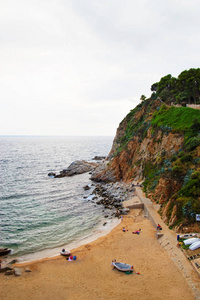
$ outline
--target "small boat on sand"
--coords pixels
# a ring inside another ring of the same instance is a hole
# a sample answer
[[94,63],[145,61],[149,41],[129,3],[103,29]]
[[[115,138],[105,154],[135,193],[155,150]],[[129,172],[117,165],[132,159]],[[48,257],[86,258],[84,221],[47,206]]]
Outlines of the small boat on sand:
[[9,254],[11,251],[11,249],[7,248],[0,248],[0,256],[3,256]]
[[63,249],[62,250],[60,253],[61,255],[66,256],[70,256],[71,254],[71,252],[67,250]]
[[189,248],[191,250],[195,250],[199,248],[200,248],[200,241],[199,241],[192,243]]
[[190,238],[185,240],[182,242],[186,245],[190,245],[196,242],[199,242],[200,240],[199,238]]
[[133,266],[129,265],[129,264],[117,262],[113,262],[113,266],[120,271],[125,272],[132,272],[134,271]]
[[196,233],[193,233],[189,234],[179,235],[179,238],[183,239],[194,238],[192,237],[197,237],[197,234]]

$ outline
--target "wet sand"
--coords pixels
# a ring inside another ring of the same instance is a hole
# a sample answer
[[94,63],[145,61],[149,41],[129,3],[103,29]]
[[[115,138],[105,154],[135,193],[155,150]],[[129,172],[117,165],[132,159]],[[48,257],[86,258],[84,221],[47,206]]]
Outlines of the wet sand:
[[[19,300],[42,299],[68,300],[81,299],[116,299],[155,300],[166,299],[182,299],[186,300],[195,299],[191,289],[181,271],[171,259],[158,242],[155,236],[155,230],[149,220],[145,218],[141,210],[131,210],[130,214],[124,217],[122,222],[107,235],[96,240],[90,243],[73,250],[72,253],[78,257],[76,261],[68,262],[64,257],[60,256],[49,259],[43,259],[42,261],[29,263],[25,265],[18,265],[22,271],[22,275],[18,277],[13,275],[7,276],[0,274],[0,279],[1,299],[8,300],[21,299]],[[134,274],[127,275],[112,268],[111,263],[113,259],[133,265],[136,272],[140,272],[140,275]],[[139,228],[143,229],[140,235],[132,234],[132,231],[138,230]],[[32,272],[24,272],[27,267]],[[126,232],[122,231],[123,227],[129,230]]]

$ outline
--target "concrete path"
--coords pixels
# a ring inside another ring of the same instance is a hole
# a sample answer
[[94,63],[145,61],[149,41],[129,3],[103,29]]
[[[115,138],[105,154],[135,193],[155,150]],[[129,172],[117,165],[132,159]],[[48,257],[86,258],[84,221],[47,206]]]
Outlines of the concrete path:
[[[159,244],[166,249],[168,254],[175,264],[180,268],[184,275],[190,287],[192,288],[195,299],[200,300],[200,278],[193,266],[187,258],[181,249],[177,247],[177,235],[171,230],[168,227],[162,220],[158,213],[159,205],[153,204],[150,199],[146,198],[140,187],[136,187],[136,194],[141,201],[144,205],[145,216],[150,220],[153,225],[155,229],[155,234],[157,235]],[[157,231],[157,224],[161,224],[162,230]]]

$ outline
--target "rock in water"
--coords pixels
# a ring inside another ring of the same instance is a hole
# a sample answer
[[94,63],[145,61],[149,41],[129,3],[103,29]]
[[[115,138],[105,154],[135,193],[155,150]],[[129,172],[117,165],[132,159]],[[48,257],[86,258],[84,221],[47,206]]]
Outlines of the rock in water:
[[8,263],[10,264],[14,264],[19,261],[16,259],[13,260]]
[[103,160],[107,157],[104,156],[96,156],[91,160]]
[[54,172],[50,172],[49,174],[48,172],[48,176],[53,177],[57,176],[56,175]]
[[92,171],[98,166],[98,163],[83,161],[85,160],[80,160],[82,161],[76,161],[71,164],[70,165],[67,169],[64,169],[64,170],[60,172],[60,174],[54,176],[55,178],[59,178],[68,176],[72,176],[78,174],[80,174]]
[[86,190],[90,190],[90,187],[87,185],[83,187],[85,191]]

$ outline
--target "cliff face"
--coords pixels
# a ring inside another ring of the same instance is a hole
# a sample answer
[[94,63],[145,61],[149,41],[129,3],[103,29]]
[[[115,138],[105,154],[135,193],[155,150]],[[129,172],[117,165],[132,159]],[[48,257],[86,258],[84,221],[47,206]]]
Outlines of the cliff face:
[[[121,180],[126,182],[135,181],[142,181],[144,186],[144,191],[151,200],[161,204],[161,213],[164,221],[170,226],[180,229],[188,226],[199,226],[195,222],[195,217],[196,213],[200,213],[200,190],[195,194],[195,188],[198,183],[200,188],[200,164],[199,160],[200,146],[200,141],[198,137],[199,132],[191,129],[196,126],[200,128],[200,112],[193,114],[194,109],[186,108],[171,108],[163,105],[160,100],[156,100],[148,99],[139,105],[126,116],[119,126],[106,164],[103,169],[99,172],[94,173],[92,179],[100,181],[117,181]],[[181,124],[183,118],[183,124],[187,122],[185,118],[188,113],[195,118],[186,125]],[[186,184],[194,185],[191,189]],[[188,208],[191,214],[187,213]],[[173,114],[173,120],[170,119]]]

